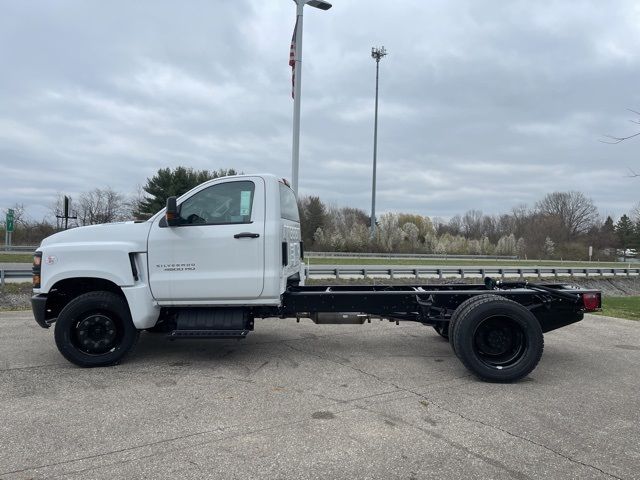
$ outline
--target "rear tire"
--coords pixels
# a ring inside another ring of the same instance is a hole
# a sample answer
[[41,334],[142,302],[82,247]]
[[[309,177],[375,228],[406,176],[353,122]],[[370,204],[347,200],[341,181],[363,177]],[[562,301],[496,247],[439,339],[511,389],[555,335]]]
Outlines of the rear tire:
[[474,308],[471,306],[478,302],[488,298],[502,298],[492,294],[484,294],[472,297],[466,300],[459,305],[452,315],[449,323],[449,327],[448,336],[449,342],[455,354],[457,355],[453,339],[455,334],[455,328],[462,313],[470,308]]
[[81,367],[95,367],[113,365],[117,363],[125,357],[135,345],[139,336],[139,332],[133,324],[127,303],[122,297],[111,292],[104,291],[88,292],[79,296],[66,305],[56,320],[54,333],[56,344],[60,352],[67,360]]
[[459,315],[453,333],[453,341],[456,354],[467,368],[481,379],[496,382],[513,382],[526,376],[536,367],[543,353],[544,341],[541,327],[536,317],[528,310],[516,302],[494,295],[469,304]]

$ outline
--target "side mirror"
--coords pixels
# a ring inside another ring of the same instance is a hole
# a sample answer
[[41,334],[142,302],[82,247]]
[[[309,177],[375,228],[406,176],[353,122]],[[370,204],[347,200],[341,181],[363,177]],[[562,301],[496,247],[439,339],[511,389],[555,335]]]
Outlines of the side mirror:
[[175,196],[167,197],[165,218],[168,226],[177,226],[179,223],[179,218],[177,206],[176,197]]

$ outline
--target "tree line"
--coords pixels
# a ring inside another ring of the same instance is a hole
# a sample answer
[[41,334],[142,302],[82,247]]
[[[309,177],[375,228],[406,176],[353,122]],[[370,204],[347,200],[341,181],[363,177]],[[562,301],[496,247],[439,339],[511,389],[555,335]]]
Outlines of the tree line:
[[526,258],[588,259],[589,246],[593,247],[594,259],[608,259],[616,256],[616,249],[640,248],[640,204],[616,222],[609,216],[603,219],[592,201],[579,191],[549,193],[532,206],[520,205],[503,214],[487,215],[478,210],[470,210],[447,221],[440,218],[404,213],[385,213],[378,218],[375,238],[370,237],[370,218],[364,211],[350,207],[339,207],[327,205],[317,196],[302,197],[299,202],[303,228],[303,240],[307,249],[321,251],[386,252],[515,256]]
[[[476,209],[448,219],[405,213],[386,213],[377,218],[376,236],[370,237],[370,216],[361,209],[329,205],[316,196],[306,196],[299,199],[303,242],[307,250],[348,252],[388,252],[517,256],[521,258],[546,258],[587,259],[589,246],[593,247],[595,260],[616,257],[616,249],[640,249],[640,204],[616,220],[610,217],[603,218],[592,201],[580,192],[551,192],[531,206],[517,205],[510,212],[497,215],[487,215]],[[71,227],[135,219],[146,219],[164,207],[168,196],[179,196],[207,180],[238,173],[233,169],[205,170],[178,167],[159,169],[135,195],[128,195],[106,187],[83,192],[72,200],[71,214],[78,218],[68,221]],[[26,217],[24,205],[19,204],[12,206],[15,212],[13,244],[33,245],[62,228],[63,194],[51,206],[49,215],[38,222]],[[4,223],[0,231],[4,235]]]

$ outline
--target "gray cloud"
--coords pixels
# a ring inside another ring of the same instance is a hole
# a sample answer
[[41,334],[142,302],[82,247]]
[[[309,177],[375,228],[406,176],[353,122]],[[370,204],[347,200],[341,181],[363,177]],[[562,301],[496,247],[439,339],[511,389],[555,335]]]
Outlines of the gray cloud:
[[[581,190],[594,199],[604,214],[620,214],[639,200],[637,179],[625,178],[626,167],[638,168],[638,141],[612,146],[598,142],[604,133],[624,134],[634,132],[626,107],[640,109],[640,94],[635,87],[640,69],[640,10],[635,2],[542,2],[438,1],[362,2],[336,0],[328,13],[307,8],[305,18],[300,182],[302,194],[317,194],[330,203],[370,208],[374,75],[374,63],[369,56],[371,46],[384,44],[391,54],[381,62],[378,208],[447,217],[474,207],[495,214],[521,202],[531,203],[553,190]],[[0,78],[0,206],[24,202],[35,216],[43,213],[58,191],[73,194],[105,184],[129,193],[160,167],[184,165],[200,168],[233,167],[246,172],[269,172],[290,177],[291,107],[288,50],[295,9],[291,1],[163,2],[85,1],[15,2],[3,1],[0,22],[0,57],[5,67]]]

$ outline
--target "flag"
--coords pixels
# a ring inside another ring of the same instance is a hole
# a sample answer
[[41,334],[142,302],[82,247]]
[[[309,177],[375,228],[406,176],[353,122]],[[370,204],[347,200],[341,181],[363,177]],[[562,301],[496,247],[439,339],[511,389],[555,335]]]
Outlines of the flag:
[[289,65],[292,69],[292,90],[291,92],[292,98],[295,98],[295,68],[296,46],[296,35],[297,31],[298,19],[297,20],[294,29],[291,42],[290,51],[289,61]]

